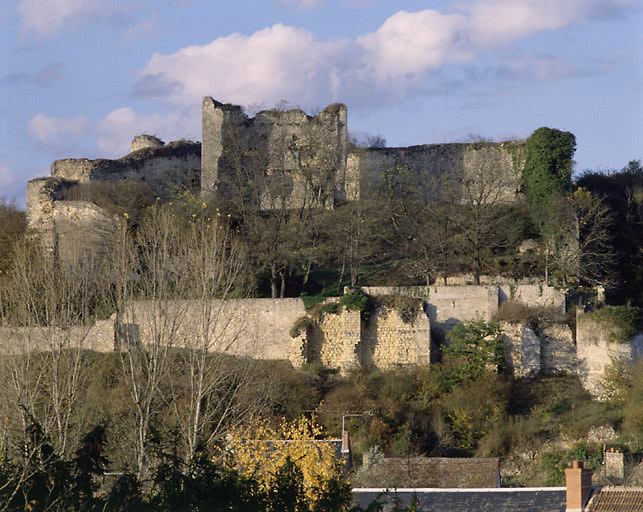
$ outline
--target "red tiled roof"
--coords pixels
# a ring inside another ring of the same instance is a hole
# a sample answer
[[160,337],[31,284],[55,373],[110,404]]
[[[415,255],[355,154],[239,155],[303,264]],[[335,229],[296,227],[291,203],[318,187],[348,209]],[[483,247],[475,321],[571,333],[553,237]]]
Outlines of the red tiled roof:
[[587,508],[587,512],[643,512],[643,488],[639,487],[631,487],[615,486],[613,487],[604,487],[593,496]]

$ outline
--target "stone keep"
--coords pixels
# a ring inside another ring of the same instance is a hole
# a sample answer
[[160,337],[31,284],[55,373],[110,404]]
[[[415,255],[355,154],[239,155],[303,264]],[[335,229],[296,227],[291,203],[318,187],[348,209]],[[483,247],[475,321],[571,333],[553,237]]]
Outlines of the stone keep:
[[277,204],[295,208],[307,200],[319,206],[331,207],[345,199],[344,187],[346,170],[347,140],[347,121],[346,106],[338,103],[330,105],[313,117],[306,115],[301,109],[260,111],[254,118],[245,116],[240,106],[220,103],[209,97],[205,97],[202,106],[202,142],[201,191],[207,197],[220,195],[233,197],[241,190],[250,191],[250,198],[258,208],[271,209]]

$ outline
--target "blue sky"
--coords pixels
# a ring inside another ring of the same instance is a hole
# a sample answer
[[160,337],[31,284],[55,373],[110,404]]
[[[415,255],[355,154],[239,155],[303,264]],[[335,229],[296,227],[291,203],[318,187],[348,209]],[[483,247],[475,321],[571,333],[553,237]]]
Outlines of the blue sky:
[[255,109],[271,107],[283,100],[313,112],[336,100],[348,104],[349,128],[356,134],[382,135],[391,146],[466,140],[471,133],[496,139],[523,138],[542,125],[573,132],[577,136],[576,170],[621,168],[630,160],[643,158],[643,2],[637,0],[437,0],[429,1],[333,0],[0,0],[0,195],[24,205],[27,180],[48,174],[52,160],[70,157],[118,157],[127,153],[131,138],[142,133],[153,133],[167,141],[184,138],[200,141],[200,103],[203,95]]

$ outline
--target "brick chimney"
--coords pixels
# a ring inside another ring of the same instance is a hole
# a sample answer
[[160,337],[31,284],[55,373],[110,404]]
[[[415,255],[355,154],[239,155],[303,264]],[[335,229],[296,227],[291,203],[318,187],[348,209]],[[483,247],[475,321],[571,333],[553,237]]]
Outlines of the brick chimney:
[[566,483],[566,512],[583,512],[585,503],[587,502],[588,495],[591,488],[591,483],[592,475],[591,470],[584,468],[582,461],[574,460],[571,468],[565,469]]
[[349,435],[348,430],[344,430],[343,433],[342,437],[341,450],[342,453],[349,453],[351,452]]

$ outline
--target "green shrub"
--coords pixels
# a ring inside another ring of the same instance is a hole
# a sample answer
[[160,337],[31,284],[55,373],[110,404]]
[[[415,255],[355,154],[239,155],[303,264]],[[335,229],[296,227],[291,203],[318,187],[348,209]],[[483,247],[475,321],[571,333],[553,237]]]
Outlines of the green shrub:
[[441,348],[445,359],[461,363],[454,370],[461,382],[474,380],[482,376],[497,373],[499,368],[504,367],[504,339],[498,324],[486,322],[482,320],[472,320],[457,325],[446,334],[450,344]]
[[636,335],[640,330],[643,319],[640,308],[628,306],[613,306],[611,307],[605,307],[593,312],[586,314],[585,317],[598,323],[608,329],[612,329],[609,335],[609,341],[616,343],[626,343]]
[[551,486],[565,486],[565,469],[570,467],[572,460],[584,461],[586,467],[594,471],[601,465],[602,459],[602,448],[599,446],[591,446],[584,442],[580,442],[573,445],[571,449],[567,451],[555,449],[544,454],[542,459],[541,464],[547,475],[546,485]]
[[303,303],[305,309],[309,314],[313,307],[318,304],[322,303],[328,298],[320,295],[311,296],[307,295],[301,295],[300,297]]
[[371,297],[360,290],[356,290],[341,296],[339,303],[340,305],[351,311],[360,311],[364,320],[367,320],[371,312],[373,304],[372,303]]
[[325,313],[326,314],[339,314],[341,306],[337,303],[328,303],[330,304],[325,304],[321,310],[321,312]]
[[413,324],[422,308],[422,300],[418,298],[398,294],[396,295],[391,295],[379,296],[374,299],[377,306],[390,308],[397,311],[403,322]]

